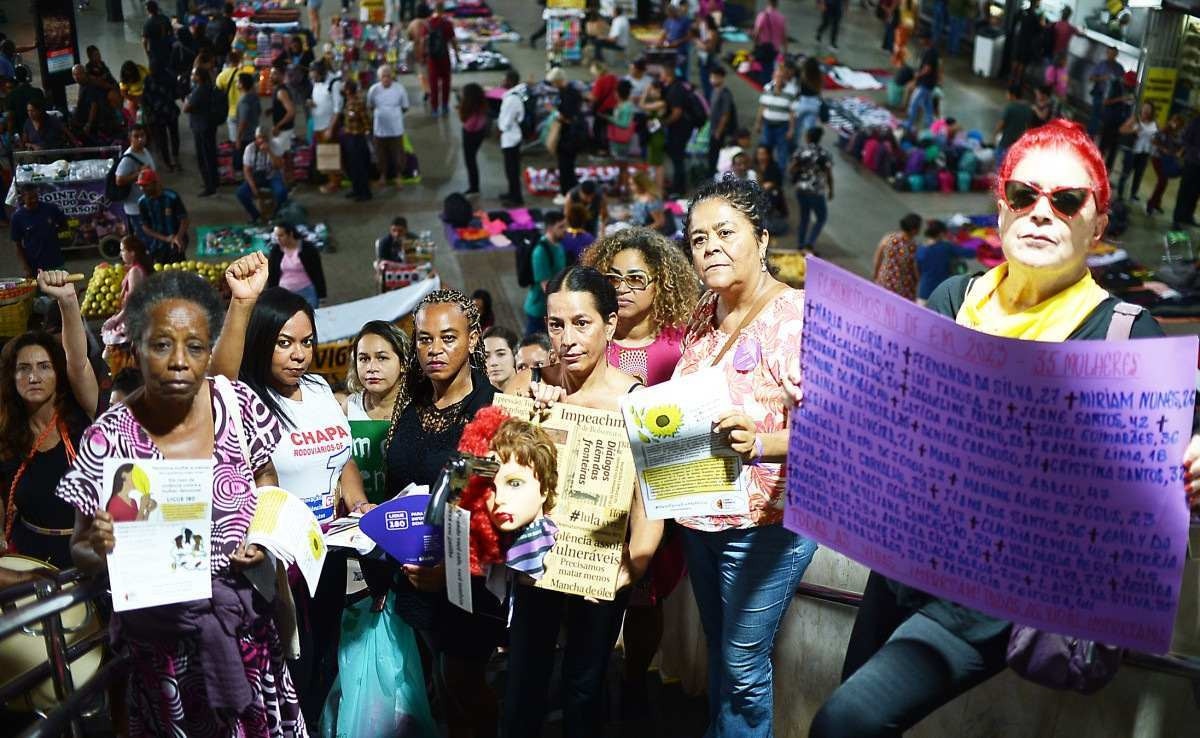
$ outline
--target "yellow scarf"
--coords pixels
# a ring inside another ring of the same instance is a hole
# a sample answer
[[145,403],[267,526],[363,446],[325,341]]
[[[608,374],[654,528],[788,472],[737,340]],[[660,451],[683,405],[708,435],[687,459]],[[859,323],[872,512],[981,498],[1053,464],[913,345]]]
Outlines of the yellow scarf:
[[1008,274],[1008,263],[1003,263],[987,272],[972,283],[956,316],[958,324],[992,335],[1036,341],[1056,342],[1065,341],[1093,311],[1099,305],[1109,297],[1109,293],[1097,285],[1088,270],[1079,281],[1037,305],[1018,313],[1006,315],[997,315],[983,310]]

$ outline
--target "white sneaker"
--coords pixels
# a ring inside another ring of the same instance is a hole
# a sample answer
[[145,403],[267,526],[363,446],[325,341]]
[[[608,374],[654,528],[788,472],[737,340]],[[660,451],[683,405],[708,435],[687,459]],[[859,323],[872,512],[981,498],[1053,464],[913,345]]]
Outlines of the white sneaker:
[[557,206],[561,206],[565,205],[567,200],[566,196],[562,194],[557,194],[553,199],[553,204]]

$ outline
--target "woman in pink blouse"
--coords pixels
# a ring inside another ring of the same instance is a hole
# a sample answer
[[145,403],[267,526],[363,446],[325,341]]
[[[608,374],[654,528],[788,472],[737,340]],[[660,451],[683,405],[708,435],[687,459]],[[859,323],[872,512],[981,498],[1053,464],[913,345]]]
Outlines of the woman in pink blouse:
[[757,182],[726,179],[702,185],[690,202],[685,229],[694,265],[707,289],[693,315],[682,345],[682,357],[674,373],[678,378],[714,366],[725,375],[734,406],[722,415],[713,432],[722,433],[750,467],[749,502],[747,513],[682,518],[684,549],[708,646],[710,735],[772,736],[773,694],[771,655],[774,637],[817,544],[782,528],[790,402],[784,383],[799,351],[803,321],[803,293],[776,280],[767,269],[766,254],[769,237],[763,221],[769,206]]
[[268,255],[268,287],[282,287],[301,296],[315,309],[319,306],[319,300],[326,298],[326,286],[320,253],[316,247],[303,240],[299,231],[293,224],[280,223],[274,227],[272,246]]
[[468,188],[464,194],[478,194],[480,190],[479,172],[477,160],[477,154],[488,133],[490,122],[487,112],[487,104],[483,87],[476,83],[467,83],[462,89],[458,107],[458,113],[462,126],[463,151],[468,174]]
[[[669,380],[681,355],[681,345],[687,320],[699,298],[699,284],[692,266],[674,243],[652,229],[632,226],[596,242],[581,255],[582,263],[604,273],[616,291],[618,306],[616,331],[607,348],[608,363],[650,386]],[[622,702],[647,705],[646,674],[661,642],[664,624],[663,601],[681,580],[685,570],[680,539],[674,526],[668,528],[644,578],[634,586],[625,618],[625,667]]]

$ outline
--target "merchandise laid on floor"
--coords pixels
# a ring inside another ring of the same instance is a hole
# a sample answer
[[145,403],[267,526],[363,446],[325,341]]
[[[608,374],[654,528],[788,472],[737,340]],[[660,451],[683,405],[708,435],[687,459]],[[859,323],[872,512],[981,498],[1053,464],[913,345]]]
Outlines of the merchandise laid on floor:
[[[219,225],[197,226],[198,243],[197,257],[203,259],[221,259],[232,260],[255,251],[266,252],[271,248],[273,226],[241,225]],[[329,231],[325,223],[317,223],[312,225],[296,224],[301,236],[301,240],[314,246],[320,251],[325,251],[329,244]]]
[[106,193],[106,176],[121,153],[120,146],[52,150],[42,150],[12,153],[15,166],[12,182],[3,203],[12,209],[17,203],[19,187],[32,184],[37,186],[40,200],[57,205],[67,217],[69,233],[61,239],[63,250],[81,249],[101,246],[102,256],[116,258],[120,239],[125,232],[122,202],[110,202]]
[[508,248],[523,243],[532,245],[542,236],[545,211],[538,208],[515,208],[506,210],[477,211],[455,215],[443,212],[443,219],[446,239],[453,249],[475,251]]
[[470,43],[508,42],[517,42],[521,41],[521,35],[503,18],[499,16],[486,16],[482,17],[457,17],[453,19],[456,39],[459,44]]
[[929,131],[921,133],[915,140],[906,134],[899,120],[887,109],[860,96],[830,101],[831,114],[830,125],[838,134],[837,146],[849,156],[892,184],[899,191],[924,192],[954,192],[987,191],[993,187],[995,150],[984,145],[980,131],[958,132],[948,130],[944,120],[936,121]]
[[[536,196],[553,196],[559,192],[559,181],[557,169],[536,167],[525,167],[523,176],[528,194]],[[575,170],[577,181],[594,180],[599,185],[607,190],[614,190],[622,174],[618,165],[588,165],[586,166],[577,166]],[[630,177],[640,171],[649,171],[649,165],[640,162],[627,164],[627,172]]]

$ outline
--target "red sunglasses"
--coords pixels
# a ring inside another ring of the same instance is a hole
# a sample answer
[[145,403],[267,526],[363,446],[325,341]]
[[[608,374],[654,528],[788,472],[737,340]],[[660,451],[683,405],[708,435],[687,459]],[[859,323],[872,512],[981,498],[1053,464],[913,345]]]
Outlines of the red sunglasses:
[[1006,202],[1010,209],[1016,213],[1022,213],[1033,208],[1041,197],[1045,196],[1054,211],[1066,220],[1074,217],[1086,203],[1089,196],[1093,194],[1093,189],[1085,187],[1062,187],[1045,190],[1033,184],[1008,178],[1003,183],[1002,191]]

